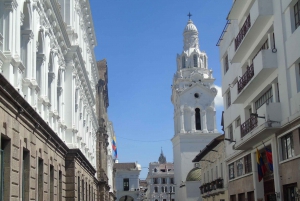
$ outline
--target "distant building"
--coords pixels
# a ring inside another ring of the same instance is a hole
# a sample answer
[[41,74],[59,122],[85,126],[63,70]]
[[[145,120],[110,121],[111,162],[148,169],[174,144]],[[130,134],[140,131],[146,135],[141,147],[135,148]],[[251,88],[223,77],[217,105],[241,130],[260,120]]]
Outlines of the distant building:
[[200,189],[202,200],[203,201],[226,200],[228,199],[227,187],[228,181],[225,160],[226,156],[225,152],[225,148],[224,135],[220,135],[211,141],[193,160],[193,162],[198,162],[201,168],[201,184]]
[[171,195],[171,201],[175,201],[175,197],[174,192],[175,192],[174,173],[174,165],[173,163],[169,163],[166,161],[166,157],[164,155],[162,151],[159,158],[159,162],[151,162],[149,165],[149,169],[148,174],[146,179],[147,181],[147,187],[146,196],[148,201],[166,201],[170,199],[170,193]]
[[134,163],[118,163],[118,160],[114,165],[115,175],[115,179],[116,199],[118,201],[136,201],[137,199],[140,195],[139,176],[141,171],[141,167],[139,164],[132,162]]
[[226,151],[226,160],[229,180],[228,187],[229,200],[233,201],[240,200],[246,200],[250,201],[259,200],[269,201],[274,200],[295,200],[300,194],[299,188],[300,184],[299,166],[300,160],[300,61],[300,0],[254,0],[252,1],[234,1],[228,15],[226,26],[218,43],[219,47],[222,76],[222,93],[224,101],[224,117],[225,137],[229,140],[225,143]]
[[173,79],[171,100],[174,106],[174,137],[172,138],[174,161],[174,172],[176,187],[176,200],[181,201],[185,200],[196,201],[199,199],[199,194],[193,194],[194,190],[200,186],[200,181],[196,182],[189,182],[188,187],[186,184],[188,174],[192,171],[198,171],[192,161],[194,157],[198,154],[200,150],[204,149],[211,140],[220,135],[216,126],[216,114],[214,100],[217,94],[217,90],[214,84],[215,79],[213,78],[212,71],[208,66],[208,59],[206,53],[199,50],[198,31],[192,20],[189,20],[183,32],[184,40],[184,45],[182,53],[177,56],[177,65],[176,72]]

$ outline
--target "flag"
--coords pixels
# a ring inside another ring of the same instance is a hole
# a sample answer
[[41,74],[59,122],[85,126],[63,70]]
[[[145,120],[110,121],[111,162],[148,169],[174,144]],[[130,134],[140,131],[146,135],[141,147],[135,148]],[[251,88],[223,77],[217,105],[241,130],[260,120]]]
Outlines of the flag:
[[117,157],[117,149],[116,142],[116,138],[114,135],[112,143],[112,148],[114,152],[114,156],[116,160]]
[[269,170],[273,172],[273,166],[272,155],[272,151],[269,149],[265,147],[267,161],[269,169]]
[[256,155],[257,162],[258,178],[259,182],[261,181],[263,177],[267,170],[262,157],[259,152],[257,148]]

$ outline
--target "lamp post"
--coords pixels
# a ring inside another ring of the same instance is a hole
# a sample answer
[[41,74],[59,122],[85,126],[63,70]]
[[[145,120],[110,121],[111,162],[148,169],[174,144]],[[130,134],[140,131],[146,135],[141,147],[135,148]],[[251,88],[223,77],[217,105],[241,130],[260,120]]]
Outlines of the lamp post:
[[176,194],[170,191],[169,193],[166,193],[170,195],[170,197],[169,201],[171,201],[171,195],[174,194]]

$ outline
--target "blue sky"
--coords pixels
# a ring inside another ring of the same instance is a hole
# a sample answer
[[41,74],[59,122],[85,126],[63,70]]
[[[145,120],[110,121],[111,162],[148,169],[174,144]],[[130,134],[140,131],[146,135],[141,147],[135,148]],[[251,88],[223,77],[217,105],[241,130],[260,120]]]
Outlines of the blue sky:
[[[143,166],[141,176],[142,180],[146,177],[149,163],[157,161],[162,147],[168,162],[173,162],[172,144],[170,140],[174,136],[173,107],[171,100],[171,87],[173,76],[176,71],[176,55],[181,54],[183,45],[183,31],[188,20],[187,14],[191,12],[193,21],[199,32],[200,50],[207,52],[209,68],[213,70],[213,74],[216,79],[215,84],[221,87],[221,77],[218,48],[216,44],[226,23],[226,17],[232,4],[232,0],[90,0],[93,18],[98,45],[95,49],[96,60],[100,60],[106,57],[108,66],[108,77],[109,105],[108,112],[109,118],[113,123],[116,136],[119,162],[137,162]],[[217,102],[217,120],[218,130],[221,131],[222,100],[219,95]]]

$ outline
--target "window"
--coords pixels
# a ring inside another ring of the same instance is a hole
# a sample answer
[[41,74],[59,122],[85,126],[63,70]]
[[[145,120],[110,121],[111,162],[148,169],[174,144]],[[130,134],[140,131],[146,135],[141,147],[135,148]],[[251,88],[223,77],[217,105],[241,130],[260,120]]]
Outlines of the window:
[[228,138],[231,140],[230,143],[233,141],[233,130],[232,125],[231,123],[228,127]]
[[186,56],[182,56],[182,68],[186,68],[185,57]]
[[216,170],[215,177],[217,180],[218,176],[218,166],[216,166],[215,172]]
[[198,67],[198,58],[196,54],[193,55],[194,67]]
[[167,186],[165,186],[165,192],[168,192]]
[[296,193],[297,183],[293,183],[293,184],[284,185],[283,188],[283,190],[284,200],[289,201],[296,201],[297,199],[295,197]]
[[224,76],[226,73],[229,69],[228,55],[226,55],[224,59]]
[[255,107],[257,111],[263,104],[267,102],[268,103],[273,101],[273,96],[272,87],[266,91],[255,103]]
[[79,201],[80,201],[80,195],[81,197],[80,192],[80,178],[78,175],[77,184],[77,192],[78,190],[77,194],[78,192],[77,196]]
[[29,186],[30,176],[29,178],[30,172],[30,160],[29,162],[30,156],[29,151],[23,149],[23,154],[22,171],[22,200],[26,201],[29,200]]
[[207,176],[208,182],[210,181],[209,178],[210,180],[209,175],[209,171],[207,171]]
[[244,157],[245,169],[245,174],[252,172],[252,167],[251,158],[251,154],[249,154]]
[[195,118],[196,130],[201,130],[201,121],[200,110],[201,109],[197,108],[195,110]]
[[238,117],[235,122],[235,126],[236,128],[240,126],[241,125],[241,121],[240,117]]
[[237,176],[242,176],[243,174],[243,159],[238,159],[240,160],[236,161],[237,171]]
[[38,165],[38,200],[42,200],[41,201],[43,200],[43,182],[44,184],[43,179],[44,181],[43,176],[43,159],[39,158]]
[[213,174],[213,169],[211,169],[211,181],[215,180],[214,179]]
[[227,107],[228,108],[229,108],[231,104],[231,97],[230,90],[229,90],[226,95],[226,99],[227,103],[226,101]]
[[247,201],[255,201],[254,195],[254,191],[250,191],[252,192],[248,192],[247,195]]
[[233,179],[234,177],[234,163],[231,163],[229,166],[229,179]]
[[297,88],[297,92],[300,92],[300,62],[297,67],[297,64],[296,67],[296,78]]
[[156,185],[154,188],[155,193],[156,192],[158,192],[158,187]]
[[54,166],[52,165],[50,165],[50,200],[54,200]]
[[282,148],[282,158],[283,160],[288,159],[294,156],[294,152],[293,139],[292,133],[290,133],[281,138]]
[[62,201],[62,171],[59,171],[58,186],[59,184],[58,193],[58,197],[59,201]]
[[294,15],[295,25],[295,29],[297,29],[300,25],[300,2],[299,4],[300,0],[298,0],[296,4],[294,6]]
[[3,192],[4,177],[3,179],[4,175],[4,161],[3,157],[4,157],[3,151],[4,150],[0,149],[0,200],[4,200],[3,199],[4,190]]
[[238,195],[238,201],[244,201],[245,199],[245,194],[243,193],[239,194]]
[[223,177],[223,163],[220,164],[221,177],[222,179]]
[[174,184],[174,178],[170,178],[170,184]]
[[230,201],[236,201],[236,195],[230,195]]
[[162,184],[166,184],[166,178],[162,178]]
[[164,187],[162,186],[161,188],[161,192],[164,192]]
[[124,191],[129,191],[129,178],[124,178],[123,181],[123,187]]
[[158,178],[153,178],[153,182],[154,184],[158,184]]

